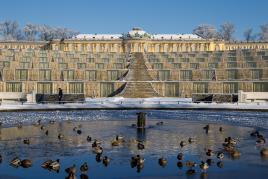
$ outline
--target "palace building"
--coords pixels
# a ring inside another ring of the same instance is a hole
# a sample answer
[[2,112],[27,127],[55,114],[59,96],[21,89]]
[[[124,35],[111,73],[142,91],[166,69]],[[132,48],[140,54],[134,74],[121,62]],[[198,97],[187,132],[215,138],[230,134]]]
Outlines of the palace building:
[[207,40],[193,34],[150,34],[139,28],[134,28],[126,34],[81,34],[69,39],[52,40],[48,42],[14,41],[0,41],[0,92],[10,92],[48,94],[58,94],[58,88],[62,88],[65,94],[83,94],[87,97],[99,97],[120,96],[133,98],[140,97],[191,97],[196,94],[237,94],[240,89],[246,92],[268,92],[268,42],[229,42],[213,39]]

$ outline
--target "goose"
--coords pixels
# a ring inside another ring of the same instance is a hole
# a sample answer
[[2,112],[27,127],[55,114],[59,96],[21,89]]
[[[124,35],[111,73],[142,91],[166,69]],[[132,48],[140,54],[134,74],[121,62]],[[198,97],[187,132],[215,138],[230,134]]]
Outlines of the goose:
[[46,130],[45,135],[48,135],[48,130]]
[[21,166],[24,168],[28,168],[32,166],[32,161],[28,159],[25,159],[21,161]]
[[166,159],[162,157],[160,158],[159,158],[158,162],[160,166],[165,167],[167,164],[167,159]]
[[184,167],[183,166],[183,162],[182,161],[178,161],[177,163],[177,167],[180,168]]
[[158,122],[155,124],[159,126],[164,124],[164,122],[162,121]]
[[77,132],[77,134],[81,135],[82,134],[82,130],[79,129],[75,132]]
[[45,128],[45,126],[43,125],[39,128],[42,130],[46,129]]
[[87,162],[84,162],[84,164],[80,166],[80,171],[83,172],[87,172],[88,170],[88,166]]
[[132,156],[131,158],[130,165],[131,163],[131,168],[133,168],[137,166],[137,161],[136,157]]
[[51,120],[50,119],[49,124],[53,124],[51,125],[55,124],[55,120]]
[[239,151],[235,149],[229,153],[231,154],[231,157],[235,159],[240,158],[241,154],[240,151]]
[[12,159],[10,163],[11,165],[15,167],[19,167],[21,164],[21,160],[17,157],[13,159]]
[[98,162],[98,163],[102,161],[102,159],[101,154],[97,154],[95,158],[96,162]]
[[221,132],[225,131],[223,129],[223,127],[219,127],[219,131]]
[[190,137],[188,140],[189,143],[192,143],[196,141],[195,139]]
[[104,156],[103,161],[104,166],[108,166],[110,162],[110,159],[106,156]]
[[145,160],[144,158],[139,155],[137,155],[136,158],[137,162],[137,166],[142,165],[144,164]]
[[206,153],[207,156],[212,156],[213,155],[213,151],[210,149],[208,149]]

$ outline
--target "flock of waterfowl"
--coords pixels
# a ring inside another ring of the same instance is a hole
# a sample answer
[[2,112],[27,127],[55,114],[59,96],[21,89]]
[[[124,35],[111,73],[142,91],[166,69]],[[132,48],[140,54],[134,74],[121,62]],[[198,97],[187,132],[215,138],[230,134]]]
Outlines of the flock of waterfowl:
[[[229,155],[234,159],[240,158],[241,152],[236,148],[238,141],[234,138],[230,137],[226,137],[222,144],[222,150],[216,151],[211,150],[213,149],[205,149],[204,154],[209,158],[205,161],[201,161],[199,164],[194,161],[186,160],[184,154],[181,152],[178,153],[177,158],[177,167],[180,169],[185,166],[187,168],[186,173],[188,175],[192,175],[196,173],[196,167],[199,166],[202,172],[202,176],[207,176],[206,172],[212,164],[215,156],[219,168],[223,168],[223,160],[225,155]],[[103,156],[104,150],[102,146],[102,141],[97,139],[93,139],[90,135],[85,140],[91,144],[93,153],[96,154],[96,162],[102,162],[106,167],[110,164],[111,160],[107,155]],[[136,140],[131,141],[127,141],[123,136],[117,135],[111,142],[111,147],[117,147],[122,145],[127,142],[131,142],[136,144],[138,150],[144,150],[145,146],[143,142]],[[130,162],[130,166],[137,169],[137,172],[140,172],[143,168],[145,164],[145,160],[142,156],[138,154],[131,157]],[[58,159],[54,160],[50,159],[42,163],[41,167],[45,169],[54,171],[59,172],[61,167],[60,160]],[[10,161],[10,165],[14,167],[20,167],[27,168],[32,167],[33,163],[30,159],[21,159],[18,157],[16,157]],[[256,145],[265,144],[266,141],[265,138],[259,131],[255,130],[249,135],[256,138]],[[68,175],[66,178],[71,179],[77,178],[76,177],[77,172],[75,163],[73,165],[65,169],[65,170]],[[88,178],[87,174],[89,167],[86,161],[80,167],[80,171],[81,173],[80,178]],[[190,145],[198,140],[190,136],[187,140],[180,141],[178,145],[182,148],[187,145]],[[43,124],[41,124],[41,120],[39,120],[32,125],[39,127],[43,131],[45,135],[48,135],[49,129]],[[164,157],[158,158],[158,164],[163,167],[164,167],[168,164],[168,160]],[[82,124],[74,127],[72,131],[79,135],[83,134],[82,133]],[[263,147],[260,152],[261,157],[265,157],[268,158],[268,148]],[[211,130],[213,130],[210,125],[203,126],[203,130],[207,133]],[[29,138],[26,138],[22,140],[24,144],[28,145],[32,144]],[[60,141],[65,138],[64,134],[59,133],[57,137]],[[20,129],[23,127],[22,123],[18,123],[17,127]],[[218,131],[221,133],[224,131],[223,127],[219,127]],[[155,124],[158,125],[164,125],[163,121]],[[48,124],[53,124],[56,122],[51,120]],[[3,159],[1,154],[0,157],[0,164]],[[136,127],[136,125],[132,125],[132,127]]]

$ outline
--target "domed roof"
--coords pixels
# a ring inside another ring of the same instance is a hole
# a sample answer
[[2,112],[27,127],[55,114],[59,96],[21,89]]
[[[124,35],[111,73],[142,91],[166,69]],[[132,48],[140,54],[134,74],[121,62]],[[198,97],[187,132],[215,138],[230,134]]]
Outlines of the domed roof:
[[128,33],[129,36],[132,37],[143,37],[146,33],[147,35],[146,31],[145,31],[140,28],[136,28],[138,27],[134,28],[130,31]]

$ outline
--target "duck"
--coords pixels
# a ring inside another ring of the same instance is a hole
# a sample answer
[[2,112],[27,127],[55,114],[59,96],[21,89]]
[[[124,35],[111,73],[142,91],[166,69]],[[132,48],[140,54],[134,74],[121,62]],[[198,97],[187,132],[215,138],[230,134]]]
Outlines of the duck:
[[81,135],[82,134],[82,130],[79,129],[75,132],[77,132],[77,134]]
[[87,162],[84,162],[80,167],[80,171],[83,172],[87,172],[88,170],[88,166]]
[[99,146],[93,148],[93,152],[97,154],[102,154],[103,152],[103,148]]
[[185,163],[186,167],[190,168],[198,166],[197,165],[195,162],[191,161],[186,161],[186,165]]
[[30,144],[30,140],[29,139],[25,139],[24,138],[23,143],[29,145]]
[[80,176],[80,179],[88,179],[89,178],[88,175],[82,173]]
[[28,159],[25,159],[21,161],[21,166],[24,168],[28,168],[32,166],[32,161]]
[[117,140],[113,140],[111,143],[112,146],[118,146],[122,143],[121,142]]
[[164,122],[162,121],[158,122],[157,121],[156,125],[160,126],[164,124]]
[[46,129],[45,128],[45,126],[43,125],[39,128],[42,130]]
[[182,161],[178,161],[177,163],[177,167],[180,168],[184,167],[183,166],[183,162]]
[[116,135],[115,141],[116,140],[120,142],[124,142],[124,137],[122,136]]
[[196,141],[195,139],[190,137],[188,140],[189,143],[192,143]]
[[166,166],[168,161],[166,161],[168,160],[162,157],[158,159],[158,162],[160,166],[165,167]]
[[188,169],[186,172],[187,175],[192,175],[196,173],[195,169]]
[[51,120],[50,119],[49,124],[53,124],[51,125],[55,124],[55,120]]
[[137,147],[140,151],[141,150],[145,149],[145,145],[140,142],[138,142]]
[[230,152],[232,158],[237,159],[235,158],[240,158],[241,154],[240,151],[239,151],[235,149],[234,150]]
[[264,157],[268,157],[268,148],[263,148],[260,152],[261,156]]
[[202,128],[207,131],[210,129],[210,128],[209,124],[204,127]]
[[217,158],[221,160],[224,158],[224,153],[222,152],[218,152],[217,154]]
[[20,122],[17,124],[17,128],[20,129],[23,127],[22,122]]
[[75,175],[76,173],[76,166],[74,163],[73,166],[66,168],[65,171],[67,173],[70,175]]
[[219,161],[218,160],[217,165],[219,168],[223,168],[224,165],[223,161]]
[[265,144],[266,142],[266,141],[263,135],[257,135],[257,138],[256,143],[259,144]]
[[92,144],[92,146],[93,148],[101,145],[101,142],[98,140],[96,138]]
[[256,130],[252,132],[251,131],[250,136],[255,137],[257,137],[259,134],[259,132],[260,131]]
[[17,157],[15,157],[15,158],[11,160],[10,164],[15,167],[19,167],[21,164],[21,160]]
[[104,166],[108,166],[110,162],[110,159],[106,156],[104,156],[103,161],[102,161],[104,165]]
[[183,153],[179,153],[177,156],[178,161],[179,160],[183,160],[183,156],[184,158]]
[[73,130],[75,132],[76,132],[78,127],[74,127]]
[[213,160],[209,158],[209,159],[206,160],[206,163],[210,166],[215,162]]
[[136,157],[132,156],[131,158],[130,165],[131,163],[131,168],[133,168],[137,166],[137,161]]
[[219,127],[219,131],[222,132],[224,131],[223,127]]
[[97,154],[95,158],[96,162],[98,162],[98,163],[102,161],[102,159],[101,154]]
[[48,135],[48,130],[46,130],[45,135]]
[[87,142],[91,142],[92,140],[93,139],[89,136],[87,136]]
[[60,133],[59,135],[58,133],[58,139],[63,139],[64,137],[64,135]]
[[213,151],[210,149],[209,148],[206,152],[207,157],[208,156],[212,156],[213,155]]
[[49,169],[56,170],[54,171],[59,171],[60,167],[60,162],[59,164],[60,160],[58,158],[56,161],[52,161],[49,165]]
[[145,160],[144,158],[139,155],[136,156],[137,166],[142,165],[144,164]]
[[186,141],[181,141],[180,144],[181,147],[184,147],[186,145]]
[[50,160],[46,160],[48,161],[43,162],[41,166],[41,167],[45,169],[49,169],[50,164],[54,161]]
[[209,166],[206,162],[202,161],[201,160],[201,164],[199,166],[201,170],[206,171],[209,167]]

